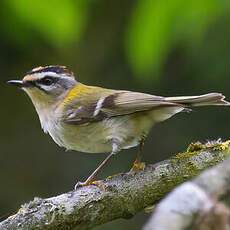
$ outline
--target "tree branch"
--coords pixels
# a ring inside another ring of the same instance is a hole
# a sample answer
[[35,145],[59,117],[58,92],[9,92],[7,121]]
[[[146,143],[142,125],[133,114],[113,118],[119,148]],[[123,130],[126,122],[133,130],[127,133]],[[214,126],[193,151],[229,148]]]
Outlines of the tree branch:
[[0,224],[0,229],[9,230],[41,229],[46,230],[58,229],[62,230],[67,229],[88,229],[115,219],[122,218],[130,218],[138,212],[158,201],[174,187],[196,175],[202,170],[223,160],[230,155],[229,141],[225,142],[217,141],[204,144],[199,143],[191,144],[185,153],[180,153],[169,159],[153,165],[148,165],[144,170],[137,173],[129,173],[121,174],[108,178],[102,182],[104,183],[104,190],[92,185],[78,189],[58,196],[45,199],[37,198],[30,202],[23,205],[15,215],[9,217]]
[[[179,186],[167,195],[156,207],[151,218],[144,228],[146,230],[183,230],[187,229],[206,230],[230,230],[230,211],[229,207],[230,205],[229,201],[230,189],[230,157],[227,160],[205,171],[200,175],[194,179]],[[167,221],[164,220],[167,215]]]

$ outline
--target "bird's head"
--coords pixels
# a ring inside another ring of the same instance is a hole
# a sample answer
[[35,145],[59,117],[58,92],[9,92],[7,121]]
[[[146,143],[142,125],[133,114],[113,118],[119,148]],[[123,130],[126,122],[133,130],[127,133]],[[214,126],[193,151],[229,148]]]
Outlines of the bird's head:
[[53,66],[38,67],[33,69],[26,74],[22,80],[12,80],[8,81],[8,83],[19,87],[23,89],[29,96],[33,102],[35,106],[46,106],[51,104],[55,104],[60,99],[65,96],[69,89],[73,88],[77,82],[74,77],[73,73],[63,66],[57,66],[51,65]]

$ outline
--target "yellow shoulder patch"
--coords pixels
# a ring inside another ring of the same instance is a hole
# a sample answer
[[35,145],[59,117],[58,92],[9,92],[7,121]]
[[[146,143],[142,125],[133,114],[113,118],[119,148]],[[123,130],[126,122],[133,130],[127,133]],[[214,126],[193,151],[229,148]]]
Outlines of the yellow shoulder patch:
[[84,95],[90,92],[91,93],[93,89],[92,88],[94,87],[89,86],[79,83],[77,83],[77,85],[69,91],[63,100],[62,104],[68,104],[68,102],[70,102],[74,100],[75,98],[84,97]]

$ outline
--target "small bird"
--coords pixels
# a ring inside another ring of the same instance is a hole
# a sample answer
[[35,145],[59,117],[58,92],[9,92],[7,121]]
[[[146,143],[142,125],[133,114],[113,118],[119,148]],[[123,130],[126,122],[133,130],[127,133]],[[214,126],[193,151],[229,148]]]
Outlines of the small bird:
[[141,146],[134,163],[133,170],[141,169],[141,151],[146,137],[154,124],[163,121],[180,112],[185,111],[190,111],[189,107],[202,106],[229,106],[230,104],[221,93],[212,93],[196,96],[187,96],[165,97],[130,91],[109,89],[93,86],[89,86],[81,83],[76,80],[73,73],[64,66],[52,65],[51,66],[39,67],[33,69],[26,74],[22,80],[10,80],[8,83],[22,88],[30,97],[39,117],[42,129],[51,136],[58,145],[67,149],[90,153],[99,153],[106,152],[110,153],[105,159],[87,179],[83,182],[79,182],[74,186],[76,187],[92,184],[100,169],[107,163],[110,158],[121,150],[137,146]]

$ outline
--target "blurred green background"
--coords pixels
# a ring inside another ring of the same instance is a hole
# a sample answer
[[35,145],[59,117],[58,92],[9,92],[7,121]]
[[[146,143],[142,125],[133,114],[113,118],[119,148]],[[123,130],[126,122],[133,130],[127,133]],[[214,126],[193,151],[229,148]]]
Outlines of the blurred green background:
[[[230,2],[226,0],[179,0],[169,1],[155,0],[64,0],[35,1],[25,0],[1,0],[0,5],[0,46],[1,102],[0,125],[1,129],[0,178],[1,183],[0,196],[0,215],[2,219],[16,211],[22,203],[29,201],[35,196],[44,197],[52,196],[71,190],[77,180],[84,180],[106,155],[102,154],[89,155],[72,151],[66,152],[52,141],[50,137],[42,132],[37,115],[28,97],[23,92],[5,84],[6,80],[22,78],[25,72],[40,65],[58,64],[67,66],[74,71],[77,79],[84,83],[118,89],[134,90],[159,95],[190,95],[218,91],[223,93],[230,99],[229,85],[230,65]],[[169,120],[155,126],[147,140],[144,151],[144,162],[153,163],[166,158],[178,151],[183,151],[190,142],[198,140],[203,141],[229,137],[228,117],[230,113],[229,108],[196,108],[191,114],[181,113]],[[120,172],[128,171],[135,157],[136,149],[123,151],[113,159],[111,164],[100,174],[100,178]],[[129,220],[117,220],[95,229],[140,229],[148,215],[141,213]]]

